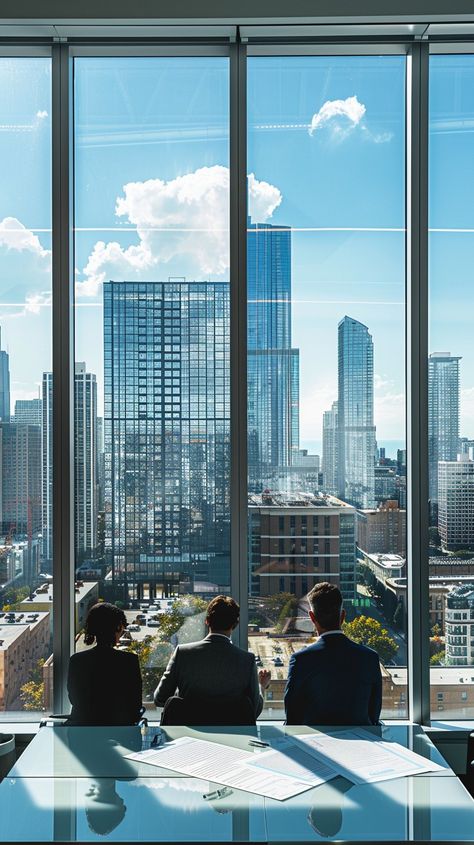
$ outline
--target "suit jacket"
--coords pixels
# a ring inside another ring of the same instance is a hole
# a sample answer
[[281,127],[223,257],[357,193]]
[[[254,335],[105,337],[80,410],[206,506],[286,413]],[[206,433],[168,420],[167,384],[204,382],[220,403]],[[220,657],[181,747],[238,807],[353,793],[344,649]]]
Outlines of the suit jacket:
[[375,651],[365,646],[356,644],[341,633],[331,633],[319,638],[316,643],[294,654],[290,659],[288,679],[285,694],[286,724],[325,725],[378,725],[382,700],[382,682],[379,659]]
[[260,694],[256,663],[253,655],[237,647],[225,636],[210,633],[205,639],[195,643],[179,645],[172,656],[154,695],[154,701],[157,706],[163,706],[168,698],[176,694],[183,698],[187,696],[206,700],[213,697],[236,698],[247,696],[250,700],[255,712],[255,718],[259,715],[263,706],[263,700]]
[[72,710],[69,722],[84,725],[132,725],[137,723],[140,717],[142,704],[142,683],[140,669],[137,655],[106,646],[95,646],[94,648],[73,654],[70,659],[67,684],[69,698],[72,705]]

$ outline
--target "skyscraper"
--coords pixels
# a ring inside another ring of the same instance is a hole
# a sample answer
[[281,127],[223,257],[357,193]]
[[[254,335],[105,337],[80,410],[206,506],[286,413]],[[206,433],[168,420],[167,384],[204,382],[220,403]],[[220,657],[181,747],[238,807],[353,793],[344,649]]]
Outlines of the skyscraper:
[[336,495],[338,491],[338,462],[337,458],[338,452],[338,402],[333,402],[330,410],[323,413],[323,451],[322,460],[323,486],[324,492]]
[[249,220],[247,247],[248,317],[248,446],[249,490],[260,493],[263,487],[272,485],[283,468],[290,466],[299,449],[299,351],[291,347],[291,231],[289,227],[266,224],[252,224]]
[[468,455],[462,453],[456,461],[439,461],[438,466],[438,529],[443,550],[452,551],[474,548],[474,461],[470,460]]
[[10,422],[10,383],[9,360],[9,356],[7,352],[1,349],[1,328],[0,330],[0,421],[6,422]]
[[28,544],[26,567],[23,575],[25,582],[32,588],[36,583],[39,568],[39,537],[42,525],[41,510],[41,430],[39,426],[20,423],[0,423],[0,467],[1,489],[0,516],[2,534],[11,540],[27,540]]
[[14,419],[12,420],[16,423],[26,423],[41,426],[42,420],[42,400],[38,398],[39,399],[17,400],[15,403]]
[[97,418],[97,387],[95,374],[87,373],[85,363],[76,363],[75,367],[74,400],[75,486],[74,506],[75,510],[75,550],[77,563],[82,558],[93,555],[96,549],[97,541],[98,491]]
[[52,390],[53,376],[52,372],[44,372],[42,378],[42,434],[41,438],[42,448],[42,522],[43,526],[42,533],[42,545],[43,567],[46,572],[52,572],[52,559],[53,555],[52,538],[52,471],[53,467],[52,436],[53,431],[52,418],[53,388]]
[[112,281],[104,284],[105,462],[106,559],[110,562],[115,590],[141,595],[145,583],[152,594],[176,592],[180,588],[205,592],[230,588],[230,518],[229,511],[230,455],[229,284],[224,282],[186,282],[183,278],[162,282],[137,283]]
[[436,506],[438,499],[438,462],[443,461],[456,461],[459,445],[459,365],[460,357],[453,356],[449,353],[433,353],[429,355],[428,366],[428,449],[429,471],[429,495],[432,506]]
[[345,501],[357,507],[368,508],[375,506],[374,485],[374,473],[376,450],[376,441],[373,410],[373,341],[367,327],[353,318],[346,316],[338,324],[338,461],[339,495]]

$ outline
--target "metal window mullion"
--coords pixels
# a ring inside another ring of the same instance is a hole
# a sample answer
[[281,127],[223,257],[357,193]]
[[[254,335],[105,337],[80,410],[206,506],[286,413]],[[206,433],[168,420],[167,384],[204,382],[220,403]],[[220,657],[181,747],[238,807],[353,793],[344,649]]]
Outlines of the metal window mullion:
[[246,113],[246,51],[244,46],[238,43],[230,45],[230,304],[231,430],[231,593],[241,606],[240,624],[236,632],[236,639],[242,648],[247,648],[248,614],[247,537],[247,242]]
[[72,188],[72,68],[67,45],[53,45],[52,65],[52,292],[53,404],[52,484],[53,514],[52,536],[53,540],[53,671],[54,711],[65,712],[68,708],[66,682],[68,663],[74,640],[74,588],[73,577],[74,553],[74,511],[73,488],[74,479],[73,412],[74,403],[73,388],[74,355],[73,348],[73,315]]
[[428,75],[429,47],[427,41],[412,46],[407,61],[407,360],[407,520],[408,580],[408,687],[409,717],[413,722],[429,724],[430,718],[429,633],[428,482]]

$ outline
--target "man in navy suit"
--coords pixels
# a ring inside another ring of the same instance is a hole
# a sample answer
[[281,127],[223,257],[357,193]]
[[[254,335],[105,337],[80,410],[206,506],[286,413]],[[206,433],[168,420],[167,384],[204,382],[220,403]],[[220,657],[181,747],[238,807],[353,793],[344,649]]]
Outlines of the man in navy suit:
[[322,725],[375,725],[379,723],[382,699],[382,682],[379,658],[374,650],[355,643],[345,636],[341,629],[345,617],[340,590],[334,585],[323,582],[314,586],[308,595],[310,607],[309,615],[318,635],[317,642],[293,655],[290,660],[288,680],[285,692],[285,707],[287,724]]

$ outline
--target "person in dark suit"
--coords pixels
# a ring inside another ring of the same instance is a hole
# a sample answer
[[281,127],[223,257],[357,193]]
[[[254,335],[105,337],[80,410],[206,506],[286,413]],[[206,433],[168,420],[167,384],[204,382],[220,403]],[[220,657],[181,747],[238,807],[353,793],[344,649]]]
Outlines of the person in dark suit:
[[132,725],[137,723],[141,715],[142,699],[142,681],[137,655],[115,649],[127,624],[124,612],[112,604],[102,602],[94,605],[90,610],[86,619],[84,639],[86,645],[96,644],[94,648],[77,652],[70,657],[67,686],[72,709],[68,722],[72,725]]
[[240,607],[231,597],[221,595],[214,598],[208,605],[205,622],[209,630],[208,635],[201,641],[177,646],[154,694],[154,701],[157,706],[164,706],[167,700],[176,694],[185,700],[190,698],[195,701],[237,700],[244,697],[248,698],[256,718],[261,712],[263,705],[263,692],[270,683],[270,672],[261,670],[258,676],[254,655],[235,646],[231,640],[231,636],[239,621]]
[[379,658],[374,650],[354,642],[345,636],[341,629],[345,617],[340,590],[334,585],[324,582],[314,586],[308,595],[310,608],[309,615],[319,636],[317,642],[291,656],[285,695],[286,724],[323,725],[375,725],[379,723],[382,699],[382,682]]

